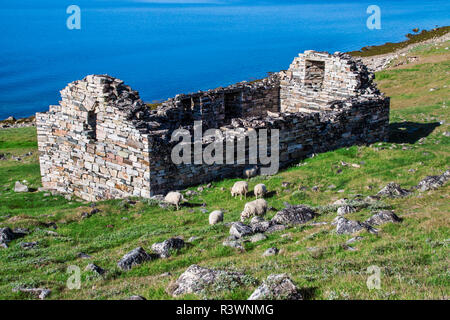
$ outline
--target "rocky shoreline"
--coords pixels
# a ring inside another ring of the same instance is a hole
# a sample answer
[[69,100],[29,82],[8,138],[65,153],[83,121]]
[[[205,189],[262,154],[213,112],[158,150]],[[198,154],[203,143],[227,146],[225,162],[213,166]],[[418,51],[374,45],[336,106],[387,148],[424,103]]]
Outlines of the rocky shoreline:
[[4,120],[0,121],[0,129],[14,128],[18,128],[29,127],[35,126],[35,117],[34,115],[26,118],[16,119],[12,116],[11,116]]

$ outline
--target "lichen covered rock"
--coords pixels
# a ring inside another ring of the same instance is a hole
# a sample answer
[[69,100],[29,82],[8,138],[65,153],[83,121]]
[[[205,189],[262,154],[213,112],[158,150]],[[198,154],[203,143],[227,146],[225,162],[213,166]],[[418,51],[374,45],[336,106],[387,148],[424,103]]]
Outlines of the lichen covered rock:
[[257,288],[251,295],[247,300],[302,300],[303,298],[301,293],[299,290],[289,277],[285,274],[270,274],[267,278],[262,285]]

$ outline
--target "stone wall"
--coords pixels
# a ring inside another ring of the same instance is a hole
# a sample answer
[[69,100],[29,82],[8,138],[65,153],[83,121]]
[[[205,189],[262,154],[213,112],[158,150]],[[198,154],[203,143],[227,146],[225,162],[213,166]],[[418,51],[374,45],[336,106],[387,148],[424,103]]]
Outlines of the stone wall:
[[91,200],[120,197],[132,195],[150,197],[150,159],[146,129],[139,129],[135,120],[128,120],[132,117],[137,119],[136,110],[143,105],[137,92],[133,91],[119,80],[106,76],[88,76],[83,80],[70,83],[61,93],[62,100],[58,106],[50,106],[49,112],[36,114],[36,120],[40,158],[40,165],[43,187],[65,193],[72,193],[84,199]]
[[[194,121],[202,120],[203,131],[212,128],[219,130],[225,136],[241,140],[257,129],[269,129],[269,133],[274,129],[280,129],[279,146],[281,167],[285,167],[311,154],[350,145],[375,142],[386,139],[389,119],[389,99],[379,93],[372,81],[374,75],[369,73],[363,64],[344,54],[330,54],[307,51],[294,60],[288,71],[276,73],[259,81],[238,83],[227,87],[189,94],[181,94],[164,102],[155,110],[150,110],[141,100],[138,94],[120,80],[107,76],[89,76],[82,80],[73,82],[61,91],[62,99],[59,106],[51,106],[49,112],[36,114],[43,187],[65,193],[73,194],[88,200],[134,196],[146,197],[222,178],[240,176],[243,169],[249,165],[248,143],[245,145],[244,163],[222,164],[195,164],[192,154],[192,164],[174,164],[171,158],[171,150],[179,141],[170,141],[174,130],[182,128],[194,135]],[[212,142],[205,139],[203,147]]]
[[334,101],[345,100],[351,97],[368,94],[380,94],[373,83],[373,74],[367,71],[365,65],[346,54],[338,53],[331,55],[326,53],[311,51],[306,51],[295,58],[285,76],[281,81],[280,98],[282,112],[309,112],[319,110],[328,109],[327,106]]
[[[270,150],[270,142],[271,130],[279,128],[279,159],[281,168],[286,167],[314,153],[323,152],[346,146],[386,140],[389,120],[389,98],[379,98],[355,99],[340,103],[334,110],[306,113],[281,113],[255,117],[234,119],[232,123],[220,129],[222,136],[234,137],[234,150],[238,149],[236,140],[245,139],[254,128],[257,133],[261,129],[268,129],[268,146]],[[169,190],[182,188],[228,177],[241,176],[244,169],[249,166],[249,142],[245,143],[245,164],[226,164],[198,165],[194,164],[194,156],[192,152],[191,164],[174,165],[171,160],[171,150],[179,141],[170,142],[171,131],[165,131],[149,136],[152,159],[151,182],[152,194],[164,193]],[[222,144],[225,155],[226,149],[226,140]],[[204,141],[203,148],[212,141]],[[259,168],[265,166],[258,164]]]

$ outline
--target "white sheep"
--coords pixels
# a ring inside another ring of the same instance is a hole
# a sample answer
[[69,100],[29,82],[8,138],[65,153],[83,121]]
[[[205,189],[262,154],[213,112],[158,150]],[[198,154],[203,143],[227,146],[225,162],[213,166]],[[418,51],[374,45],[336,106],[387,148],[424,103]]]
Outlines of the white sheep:
[[253,216],[261,216],[265,215],[268,206],[267,202],[263,199],[259,199],[252,201],[245,204],[244,209],[241,214],[241,221],[243,222],[244,220]]
[[164,201],[170,204],[175,205],[177,210],[179,209],[179,204],[180,206],[181,201],[185,201],[185,200],[183,196],[180,192],[172,192],[174,191],[170,192],[165,196]]
[[253,167],[244,169],[243,172],[244,177],[246,177],[248,179],[257,175],[258,171],[258,167],[256,166]]
[[259,197],[265,197],[263,196],[267,193],[267,189],[265,185],[263,184],[257,184],[254,188],[254,193],[256,197],[257,200],[258,198]]
[[234,197],[238,195],[240,195],[240,199],[242,200],[242,195],[244,195],[246,199],[246,195],[248,191],[248,183],[245,181],[239,181],[235,183],[231,189],[231,195]]

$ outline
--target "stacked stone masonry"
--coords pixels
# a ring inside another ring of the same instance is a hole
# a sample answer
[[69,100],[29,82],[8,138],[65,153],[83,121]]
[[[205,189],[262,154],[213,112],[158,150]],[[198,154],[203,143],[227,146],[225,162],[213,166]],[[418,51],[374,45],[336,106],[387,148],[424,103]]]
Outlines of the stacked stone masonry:
[[[245,147],[245,163],[237,164],[216,163],[212,164],[174,164],[171,158],[172,149],[178,142],[171,139],[174,130],[182,128],[194,133],[194,121],[202,121],[202,130],[217,129],[225,136],[243,139],[257,129],[267,129],[269,138],[272,130],[279,129],[279,152],[280,166],[285,167],[312,154],[355,144],[363,144],[386,140],[389,118],[389,98],[382,95],[373,82],[373,75],[360,61],[341,53],[330,54],[321,52],[308,51],[296,57],[288,70],[273,74],[259,81],[238,83],[227,87],[190,94],[181,94],[164,102],[156,110],[151,110],[140,98],[138,92],[134,91],[122,81],[106,75],[92,75],[70,84],[60,92],[62,98],[58,106],[51,106],[48,112],[36,114],[42,183],[45,188],[92,201],[133,196],[145,197],[223,178],[240,176],[244,168],[248,166],[248,142]],[[203,140],[203,147],[211,141]]]

